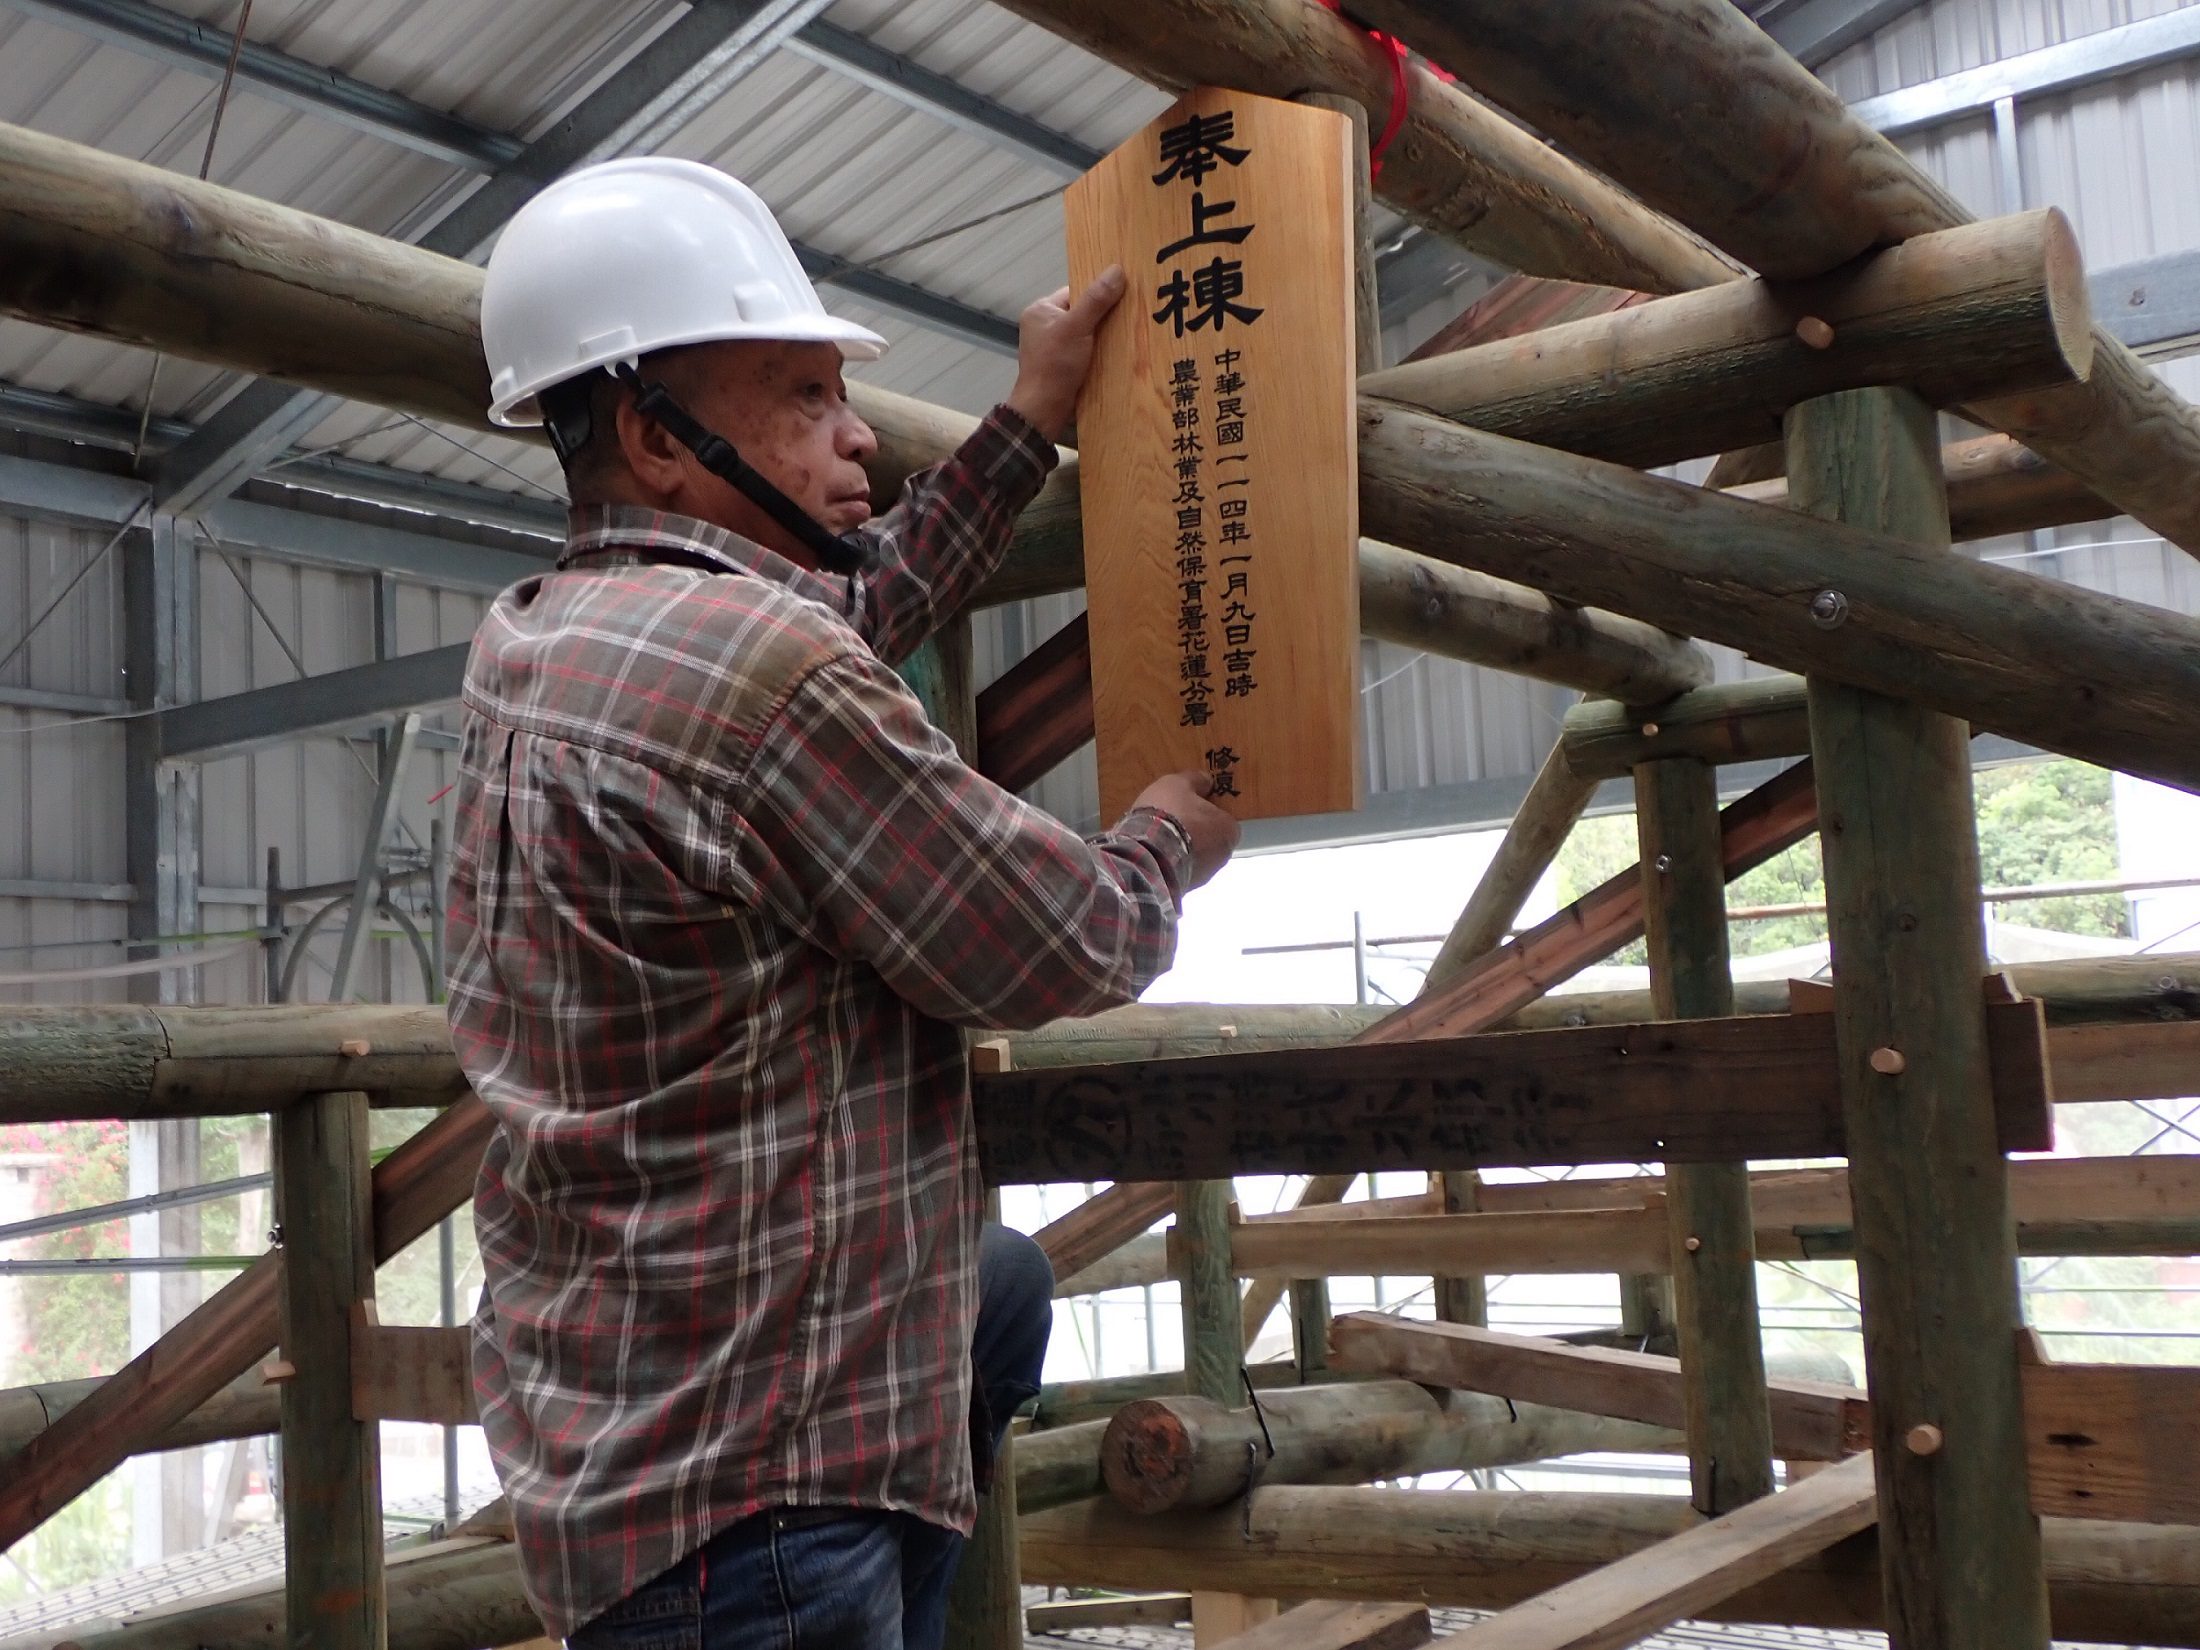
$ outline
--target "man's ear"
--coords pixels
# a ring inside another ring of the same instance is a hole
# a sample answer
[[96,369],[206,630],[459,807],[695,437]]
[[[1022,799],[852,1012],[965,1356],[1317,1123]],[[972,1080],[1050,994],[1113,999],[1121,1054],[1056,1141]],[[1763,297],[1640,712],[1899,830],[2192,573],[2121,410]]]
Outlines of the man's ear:
[[661,498],[677,494],[686,479],[686,451],[661,425],[638,410],[631,394],[622,392],[617,398],[615,420],[617,444],[629,473],[646,493]]

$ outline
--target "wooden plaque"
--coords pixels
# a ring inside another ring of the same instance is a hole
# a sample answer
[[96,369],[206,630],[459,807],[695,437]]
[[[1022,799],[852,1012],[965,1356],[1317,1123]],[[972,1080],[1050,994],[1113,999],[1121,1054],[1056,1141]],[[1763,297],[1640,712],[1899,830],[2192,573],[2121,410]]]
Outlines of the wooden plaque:
[[1215,775],[1218,801],[1244,819],[1344,810],[1360,805],[1356,455],[1349,122],[1335,113],[1237,92],[1195,89],[1069,188],[1065,200],[1072,290],[1119,262],[1130,288],[1103,328],[1077,420],[1102,814],[1116,818],[1154,777],[1200,768]]

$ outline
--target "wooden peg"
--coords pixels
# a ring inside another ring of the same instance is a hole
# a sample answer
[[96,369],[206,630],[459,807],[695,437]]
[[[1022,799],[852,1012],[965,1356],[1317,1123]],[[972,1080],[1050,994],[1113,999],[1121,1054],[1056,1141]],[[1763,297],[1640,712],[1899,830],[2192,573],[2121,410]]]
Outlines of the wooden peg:
[[1905,1436],[1905,1447],[1913,1454],[1920,1456],[1929,1456],[1939,1452],[1944,1445],[1944,1434],[1940,1428],[1930,1423],[1919,1423],[1909,1429]]
[[1835,338],[1834,328],[1820,317],[1806,315],[1798,320],[1794,329],[1796,337],[1807,346],[1815,350],[1825,350],[1833,345]]
[[1875,1072],[1889,1076],[1898,1075],[1906,1071],[1906,1058],[1900,1051],[1891,1047],[1881,1047],[1873,1051],[1869,1058],[1869,1064]]
[[1006,1038],[988,1038],[973,1043],[969,1051],[971,1068],[974,1073],[982,1075],[999,1075],[1009,1072],[1013,1065],[1010,1044]]
[[341,1042],[338,1051],[340,1056],[346,1058],[362,1058],[371,1054],[371,1044],[367,1039],[355,1038]]
[[1645,738],[1656,738],[1660,731],[1660,725],[1652,721],[1643,723],[1641,727],[1641,735]]
[[1691,1235],[1684,1240],[1684,1247],[1688,1252],[1693,1253],[1700,1251],[1703,1243],[1699,1236]]
[[277,1385],[295,1378],[297,1371],[295,1364],[291,1361],[278,1359],[269,1361],[261,1366],[260,1374],[264,1384]]

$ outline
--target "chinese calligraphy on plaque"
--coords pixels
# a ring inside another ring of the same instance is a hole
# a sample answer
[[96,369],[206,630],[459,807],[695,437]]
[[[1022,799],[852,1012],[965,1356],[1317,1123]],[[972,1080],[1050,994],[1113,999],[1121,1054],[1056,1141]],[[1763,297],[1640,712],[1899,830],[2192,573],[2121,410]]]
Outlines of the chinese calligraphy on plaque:
[[1070,188],[1066,200],[1072,286],[1119,262],[1131,278],[1128,295],[1103,327],[1078,426],[1102,808],[1111,818],[1161,772],[1204,768],[1224,806],[1247,818],[1345,810],[1359,805],[1357,531],[1348,125],[1339,114],[1239,93],[1208,89],[1192,92]]

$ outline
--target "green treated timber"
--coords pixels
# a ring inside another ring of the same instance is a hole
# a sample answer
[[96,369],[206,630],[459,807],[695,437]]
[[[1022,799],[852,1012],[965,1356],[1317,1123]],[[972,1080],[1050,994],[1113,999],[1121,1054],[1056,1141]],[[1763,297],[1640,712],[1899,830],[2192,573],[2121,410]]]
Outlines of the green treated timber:
[[[1847,684],[1813,678],[1809,690],[1835,973],[1834,1003],[1878,1482],[1887,1621],[1894,1650],[2041,1650],[2050,1639],[2039,1522],[2029,1507],[2016,1337],[2020,1314],[2006,1166],[1995,1139],[1978,983],[1985,967],[1967,728],[1951,717]],[[1792,498],[1797,508],[1911,541],[1952,563],[1931,410],[1901,391],[1861,391],[1798,407],[1787,423]],[[1940,1447],[1922,1453],[1907,1442],[1917,1426],[1938,1428]]]
[[[1754,1238],[1747,1163],[1675,1163],[1667,1167],[1666,1192],[1672,1243],[1673,1302],[1679,1338],[1694,1505],[1709,1518],[1772,1492],[1772,1440],[1756,1287]],[[1645,764],[1634,770],[1653,1006],[1660,1019],[1720,1017],[1733,1010],[1714,768],[1684,756]]]

